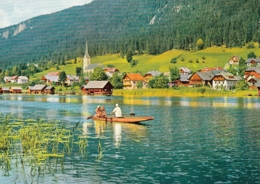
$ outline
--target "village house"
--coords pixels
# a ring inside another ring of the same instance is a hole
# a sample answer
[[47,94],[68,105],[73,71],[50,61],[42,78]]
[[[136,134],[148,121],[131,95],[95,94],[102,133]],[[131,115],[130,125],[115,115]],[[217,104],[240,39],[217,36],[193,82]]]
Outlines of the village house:
[[65,83],[66,85],[70,86],[74,83],[79,83],[80,81],[80,77],[79,76],[71,75],[67,75],[67,77]]
[[222,72],[217,74],[213,77],[212,82],[212,88],[215,89],[221,89],[232,90],[238,81],[241,80],[241,77],[237,76],[235,76],[232,74],[228,72]]
[[247,69],[246,69],[244,73],[244,79],[247,80],[249,76],[250,77],[251,76],[252,77],[260,79],[260,68],[258,67],[251,67]]
[[260,64],[260,58],[250,58],[246,60],[247,67],[248,66],[259,66]]
[[11,78],[13,77],[7,76],[4,77],[4,82],[7,83],[11,83]]
[[257,89],[256,83],[257,83],[259,79],[254,77],[255,76],[249,76],[246,81],[248,85],[248,88],[251,89]]
[[209,71],[210,72],[196,72],[191,75],[189,79],[189,82],[190,86],[203,86],[207,85],[212,86],[212,79],[214,76],[214,74],[213,73]]
[[238,65],[239,63],[240,58],[237,56],[232,56],[229,60],[229,64],[234,65]]
[[83,93],[89,95],[105,95],[109,96],[112,95],[113,89],[114,88],[112,84],[108,81],[89,81],[87,84],[81,87]]
[[147,83],[148,82],[150,82],[148,81],[155,77],[161,75],[162,73],[158,71],[151,71],[147,72],[144,76],[144,77]]
[[105,68],[103,69],[106,74],[108,77],[112,77],[113,74],[117,72],[119,73],[119,70],[117,68],[111,67],[112,68],[109,67],[107,68]]
[[29,79],[28,81],[28,77],[24,76],[19,76],[17,80],[17,84],[24,84],[28,83]]
[[11,83],[17,83],[18,77],[19,76],[12,76],[11,79]]
[[2,92],[5,93],[10,93],[10,88],[8,87],[2,87]]
[[137,89],[137,86],[138,82],[142,83],[143,88],[145,88],[147,83],[146,82],[145,78],[140,74],[125,74],[125,76],[123,78],[123,83],[124,89]]
[[45,91],[44,91],[47,86],[48,85],[42,84],[38,84],[32,87],[28,87],[27,91],[28,89],[30,92],[30,94],[44,94]]
[[49,72],[49,73],[41,77],[41,79],[44,83],[49,84],[54,84],[52,83],[59,84],[60,84],[59,79],[60,72]]
[[258,80],[256,79],[260,79],[260,68],[256,67],[251,67],[247,69],[246,69],[244,73],[244,80],[248,83],[249,87],[249,89],[255,89],[258,87],[254,84],[256,84]]
[[190,75],[192,73],[190,69],[185,67],[183,67],[179,68],[179,70],[180,76],[182,74],[186,75]]
[[48,86],[44,89],[44,93],[47,94],[55,94],[55,88],[52,86]]
[[22,88],[20,87],[10,87],[9,90],[10,93],[22,93]]
[[193,74],[186,75],[188,74],[184,73],[186,74],[182,73],[180,74],[180,78],[173,82],[172,84],[174,84],[174,86],[188,86],[186,87],[190,86],[190,80],[189,80],[192,75]]
[[41,77],[41,79],[44,83],[48,84],[51,84],[56,83],[54,84],[59,84],[59,78],[60,72],[50,72],[45,75]]

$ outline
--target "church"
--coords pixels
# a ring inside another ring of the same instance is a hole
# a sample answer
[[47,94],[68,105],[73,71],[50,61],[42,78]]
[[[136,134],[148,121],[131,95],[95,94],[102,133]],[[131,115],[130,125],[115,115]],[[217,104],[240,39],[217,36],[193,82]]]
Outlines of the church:
[[102,65],[98,63],[99,64],[91,64],[91,59],[88,52],[88,45],[86,40],[86,47],[85,54],[83,60],[83,72],[85,73],[89,73],[87,74],[93,73],[94,69],[99,66],[103,68],[103,66]]

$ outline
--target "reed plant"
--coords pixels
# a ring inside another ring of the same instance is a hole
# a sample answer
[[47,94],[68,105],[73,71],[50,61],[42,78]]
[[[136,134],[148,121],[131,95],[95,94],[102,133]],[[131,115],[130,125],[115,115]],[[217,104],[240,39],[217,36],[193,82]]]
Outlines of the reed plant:
[[[5,175],[9,175],[9,170],[13,167],[20,172],[25,182],[27,182],[25,166],[30,167],[30,173],[31,179],[40,177],[38,176],[45,173],[47,169],[50,172],[55,172],[55,168],[57,169],[58,163],[62,167],[65,154],[71,154],[73,145],[78,143],[79,148],[78,150],[80,154],[86,154],[87,138],[78,134],[80,132],[77,128],[80,122],[79,121],[73,129],[67,129],[58,122],[47,122],[40,119],[32,120],[19,120],[9,115],[4,116],[0,114],[0,170],[2,170]],[[13,164],[10,160],[14,160]],[[74,141],[78,139],[78,142]]]

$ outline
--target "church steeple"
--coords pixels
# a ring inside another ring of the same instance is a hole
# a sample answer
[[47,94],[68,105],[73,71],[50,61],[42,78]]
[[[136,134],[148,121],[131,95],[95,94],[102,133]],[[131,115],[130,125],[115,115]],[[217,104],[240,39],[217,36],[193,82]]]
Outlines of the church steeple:
[[90,57],[88,52],[88,48],[87,39],[86,42],[86,48],[84,57]]
[[86,47],[85,54],[83,60],[83,72],[86,72],[87,70],[88,65],[90,64],[90,57],[88,52],[88,48],[87,39],[86,42]]

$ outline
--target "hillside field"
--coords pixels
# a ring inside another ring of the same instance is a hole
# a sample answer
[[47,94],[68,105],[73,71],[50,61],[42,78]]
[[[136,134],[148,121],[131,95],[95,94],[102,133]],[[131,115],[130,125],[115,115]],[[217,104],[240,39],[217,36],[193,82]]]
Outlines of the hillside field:
[[[101,63],[105,67],[109,64],[113,65],[118,68],[121,73],[126,72],[132,72],[139,71],[145,73],[149,71],[156,70],[162,72],[168,72],[170,67],[187,67],[195,72],[205,67],[213,67],[217,66],[224,67],[229,60],[232,56],[236,56],[243,57],[246,61],[248,53],[253,52],[258,56],[260,55],[260,49],[257,47],[252,49],[242,48],[232,48],[216,47],[212,47],[202,50],[198,51],[194,51],[172,50],[155,56],[151,55],[134,55],[133,58],[134,60],[138,60],[138,64],[134,67],[131,67],[124,57],[123,59],[119,54],[109,55],[103,56],[91,57],[91,63]],[[60,71],[64,71],[68,74],[72,74],[75,75],[76,67],[82,67],[82,58],[77,58],[77,62],[78,63],[74,64],[74,60],[66,61],[72,63],[64,66],[60,66]],[[37,79],[51,71],[58,71],[54,68],[36,74],[31,80]],[[176,64],[170,63],[171,59],[178,57]],[[204,63],[202,61],[202,56],[206,57]],[[182,57],[185,61],[180,61]],[[195,62],[198,58],[199,63]],[[192,63],[188,62],[192,59]]]

